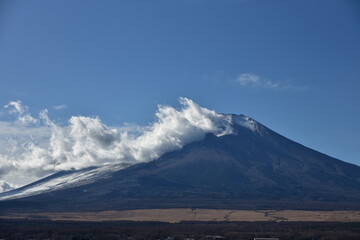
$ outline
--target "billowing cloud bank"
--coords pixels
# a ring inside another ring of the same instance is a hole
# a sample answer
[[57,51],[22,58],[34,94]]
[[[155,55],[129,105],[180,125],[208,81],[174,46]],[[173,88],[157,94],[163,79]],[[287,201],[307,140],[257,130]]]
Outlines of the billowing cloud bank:
[[9,191],[13,189],[13,187],[3,180],[0,180],[0,192],[2,192]]
[[74,116],[70,118],[66,126],[60,126],[49,118],[46,110],[41,111],[38,118],[34,118],[28,111],[27,107],[22,105],[21,101],[11,102],[6,106],[11,114],[15,114],[18,119],[14,122],[0,122],[0,133],[2,137],[0,141],[5,148],[0,150],[0,178],[11,184],[18,185],[23,185],[46,175],[60,170],[79,169],[90,166],[124,162],[133,163],[148,161],[155,159],[167,152],[179,149],[188,143],[202,139],[208,132],[219,136],[232,133],[231,121],[228,117],[202,107],[187,98],[179,98],[183,108],[179,110],[169,106],[158,106],[155,123],[145,127],[123,128],[108,127],[98,117],[94,118],[81,116]]

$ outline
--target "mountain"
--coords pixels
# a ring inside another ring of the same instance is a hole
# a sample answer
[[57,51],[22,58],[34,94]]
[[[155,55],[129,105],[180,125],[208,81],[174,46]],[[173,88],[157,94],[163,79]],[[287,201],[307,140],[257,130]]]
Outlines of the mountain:
[[111,165],[80,170],[61,172],[19,189],[0,194],[0,211],[92,211],[149,208],[207,208],[230,209],[293,209],[316,210],[360,210],[360,167],[331,157],[301,145],[280,135],[252,119],[243,115],[223,115],[232,120],[233,134],[218,136],[207,134],[203,140],[188,144],[180,150],[167,153],[154,161],[127,166],[121,165]]

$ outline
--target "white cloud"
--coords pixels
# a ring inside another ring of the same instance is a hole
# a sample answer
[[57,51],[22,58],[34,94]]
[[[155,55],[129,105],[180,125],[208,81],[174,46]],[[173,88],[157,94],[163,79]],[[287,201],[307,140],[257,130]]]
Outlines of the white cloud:
[[61,110],[67,108],[67,105],[63,104],[61,105],[59,105],[53,106],[53,109],[57,110]]
[[17,116],[17,122],[21,124],[26,125],[34,124],[38,123],[38,120],[32,117],[30,113],[28,113],[28,107],[24,105],[22,105],[21,101],[12,101],[3,107],[11,109],[9,111],[10,114],[13,114]]
[[15,188],[3,180],[0,180],[0,192],[10,191],[11,190]]
[[[201,107],[188,98],[181,98],[182,109],[176,109],[170,106],[158,106],[155,122],[148,126],[142,127],[128,125],[124,127],[112,127],[105,125],[98,117],[72,116],[67,125],[61,126],[57,124],[48,117],[47,110],[41,111],[37,120],[39,124],[35,126],[20,126],[14,123],[0,122],[0,140],[7,150],[0,149],[0,176],[9,183],[17,185],[22,185],[53,172],[75,168],[79,169],[90,166],[124,162],[133,163],[150,161],[170,151],[176,150],[193,141],[200,140],[209,132],[219,136],[232,133],[231,119],[215,112]],[[26,109],[22,114],[28,114]],[[22,112],[21,108],[16,112]]]
[[291,84],[289,80],[285,81],[274,81],[266,79],[256,74],[252,73],[242,73],[244,74],[240,74],[236,79],[236,83],[237,81],[241,86],[245,87],[258,88],[270,89],[279,90],[305,90],[308,88],[304,86],[299,86]]

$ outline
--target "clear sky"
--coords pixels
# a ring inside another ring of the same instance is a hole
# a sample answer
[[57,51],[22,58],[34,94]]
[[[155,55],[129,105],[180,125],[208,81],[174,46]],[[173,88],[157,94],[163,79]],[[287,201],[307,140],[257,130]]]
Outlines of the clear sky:
[[[47,108],[52,119],[66,122],[72,115],[99,116],[104,123],[112,126],[121,125],[125,122],[143,125],[153,121],[158,103],[179,106],[178,97],[188,97],[204,107],[223,113],[242,113],[253,118],[281,134],[302,144],[337,158],[360,165],[360,1],[310,0],[261,0],[143,0],[114,1],[66,0],[7,1],[0,0],[0,103],[1,107],[12,101],[20,100],[29,107],[29,111],[35,116],[41,109]],[[1,109],[2,121],[8,121],[7,110]]]

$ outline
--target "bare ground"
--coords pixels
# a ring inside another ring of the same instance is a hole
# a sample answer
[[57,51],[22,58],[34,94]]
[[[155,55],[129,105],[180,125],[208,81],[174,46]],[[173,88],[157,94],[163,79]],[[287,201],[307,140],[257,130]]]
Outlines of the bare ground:
[[112,211],[90,212],[68,212],[48,213],[44,212],[38,213],[13,213],[0,216],[0,219],[43,219],[56,220],[79,221],[92,221],[96,222],[107,221],[154,221],[174,223],[185,221],[255,221],[271,221],[282,222],[286,221],[309,222],[360,222],[360,211],[313,211],[291,210],[284,210],[280,211],[274,210],[229,210],[207,209],[142,209],[140,210]]

